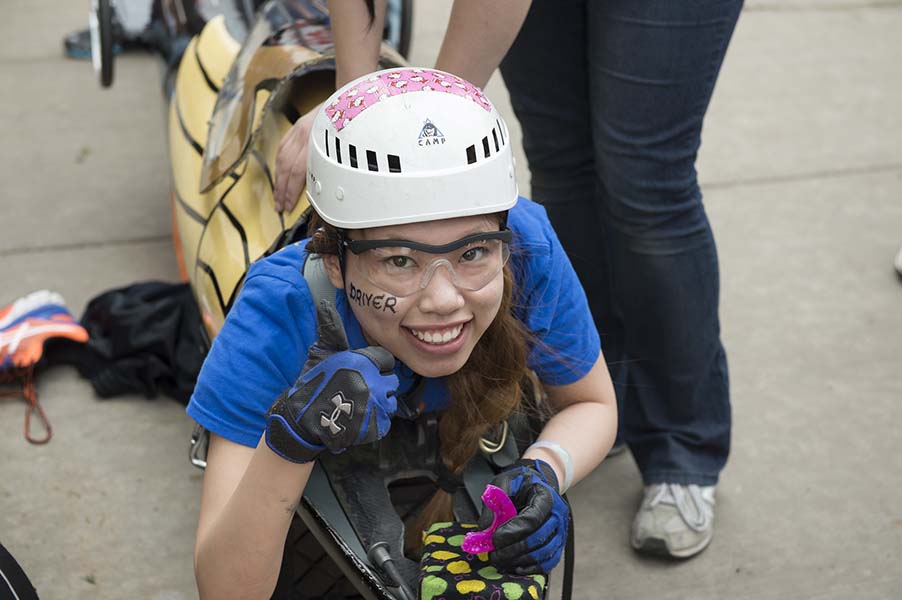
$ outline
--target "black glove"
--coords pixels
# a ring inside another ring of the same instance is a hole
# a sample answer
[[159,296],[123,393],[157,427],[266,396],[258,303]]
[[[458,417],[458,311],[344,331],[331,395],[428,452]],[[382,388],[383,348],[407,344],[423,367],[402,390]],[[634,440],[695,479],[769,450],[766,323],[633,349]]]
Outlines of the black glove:
[[[491,483],[505,491],[512,500],[518,511],[517,515],[497,528],[492,537],[495,550],[489,554],[490,562],[500,570],[522,574],[549,573],[560,560],[566,542],[569,513],[569,507],[560,494],[557,478],[552,468],[546,462],[536,459],[521,459],[496,476]],[[480,517],[480,528],[486,528],[491,524],[493,516],[491,509],[484,508]]]
[[317,308],[318,326],[318,340],[308,351],[308,358],[296,383],[278,398],[266,414],[266,444],[277,454],[290,462],[303,463],[311,461],[325,449],[337,455],[351,446],[375,442],[386,435],[390,427],[390,421],[397,409],[395,394],[399,384],[397,376],[393,374],[394,357],[382,347],[372,346],[357,350],[348,350],[348,341],[338,313],[329,301],[322,301]]

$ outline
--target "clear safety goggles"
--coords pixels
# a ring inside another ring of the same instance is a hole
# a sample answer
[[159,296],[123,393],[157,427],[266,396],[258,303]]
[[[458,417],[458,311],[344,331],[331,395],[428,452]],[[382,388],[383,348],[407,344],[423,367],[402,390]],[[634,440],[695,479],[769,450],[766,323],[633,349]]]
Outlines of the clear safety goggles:
[[399,297],[409,296],[426,288],[439,267],[446,267],[455,286],[462,290],[477,291],[486,286],[500,273],[510,256],[511,230],[505,229],[500,231],[475,233],[448,244],[434,246],[406,240],[391,239],[375,240],[342,240],[342,245],[357,256],[362,272],[369,282],[382,290]]

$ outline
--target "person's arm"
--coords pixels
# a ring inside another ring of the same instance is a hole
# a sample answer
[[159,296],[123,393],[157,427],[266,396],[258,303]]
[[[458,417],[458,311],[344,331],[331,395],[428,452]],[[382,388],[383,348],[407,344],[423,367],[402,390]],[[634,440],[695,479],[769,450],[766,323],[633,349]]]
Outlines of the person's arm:
[[435,66],[439,69],[458,75],[481,88],[485,86],[514,41],[525,19],[532,0],[455,0],[444,39]]
[[336,56],[336,88],[377,69],[386,9],[387,0],[374,0],[374,14],[372,20],[364,0],[329,0],[328,5]]
[[[387,351],[377,345],[351,350],[339,313],[330,302],[323,300],[317,307],[317,339],[308,352],[299,380],[275,400],[265,415],[265,432],[253,449],[215,436],[211,440],[195,549],[195,570],[200,595],[204,598],[269,598],[277,582],[283,547],[292,516],[311,472],[313,463],[322,452],[341,453],[353,445],[372,443],[385,436],[398,406],[395,397],[399,381],[393,370],[396,359]],[[337,410],[333,403],[336,397],[342,400],[342,412],[332,417],[327,428],[322,423],[322,415]]]
[[[555,413],[542,430],[538,440],[558,444],[568,452],[573,462],[573,484],[587,475],[602,461],[614,443],[617,427],[617,406],[612,382],[602,354],[598,360],[586,375],[575,383],[559,386],[544,386],[552,409]],[[563,485],[565,473],[564,467],[558,454],[546,448],[533,448],[524,453],[524,458],[535,458],[547,462],[555,472],[559,482]]]
[[293,515],[314,464],[293,464],[276,455],[262,439],[256,448],[243,446],[213,434],[210,439],[195,548],[195,572],[200,598],[233,599],[269,598],[277,582],[286,535]]
[[[386,0],[374,0],[374,16],[372,23],[364,0],[330,0],[328,3],[336,55],[336,87],[340,87],[356,78],[377,70],[386,6]],[[299,118],[282,138],[276,157],[273,197],[275,210],[289,212],[295,208],[306,182],[306,166],[308,150],[308,140],[315,116],[321,105],[317,105]]]

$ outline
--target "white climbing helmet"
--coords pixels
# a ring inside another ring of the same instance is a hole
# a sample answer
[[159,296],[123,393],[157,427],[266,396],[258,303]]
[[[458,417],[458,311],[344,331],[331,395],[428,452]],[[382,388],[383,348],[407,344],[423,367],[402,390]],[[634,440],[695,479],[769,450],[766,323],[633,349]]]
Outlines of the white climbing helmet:
[[452,74],[432,69],[392,68],[361,77],[335,92],[323,105],[314,121],[308,150],[307,195],[312,206],[327,223],[340,228],[355,229],[418,222],[498,212],[510,209],[516,203],[518,192],[508,129],[499,113],[476,86]]

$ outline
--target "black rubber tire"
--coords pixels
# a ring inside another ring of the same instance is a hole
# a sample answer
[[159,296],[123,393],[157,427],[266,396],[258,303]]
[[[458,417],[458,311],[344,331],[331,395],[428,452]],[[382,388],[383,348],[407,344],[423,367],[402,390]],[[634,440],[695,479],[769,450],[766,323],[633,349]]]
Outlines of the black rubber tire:
[[296,514],[293,518],[287,537],[281,569],[276,588],[272,596],[272,600],[362,600],[363,597],[358,594],[339,568]]
[[96,16],[98,21],[99,45],[98,50],[100,54],[100,67],[99,74],[101,86],[105,88],[110,87],[113,81],[114,70],[113,69],[114,60],[113,49],[113,13],[111,4],[111,0],[96,0],[97,4]]

